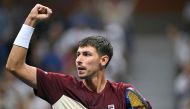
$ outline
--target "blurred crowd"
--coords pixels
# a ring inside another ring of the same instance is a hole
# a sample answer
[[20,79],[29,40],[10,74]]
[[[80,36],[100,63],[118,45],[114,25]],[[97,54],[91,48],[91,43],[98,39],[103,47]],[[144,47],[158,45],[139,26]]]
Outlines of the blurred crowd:
[[[51,71],[60,73],[76,75],[75,63],[76,47],[78,41],[85,37],[94,35],[96,36],[101,35],[107,37],[112,43],[114,50],[114,55],[108,67],[107,78],[114,81],[127,81],[125,76],[129,71],[128,65],[133,47],[133,16],[137,0],[61,0],[47,1],[39,0],[38,2],[49,7],[53,10],[53,14],[49,20],[41,22],[38,24],[33,35],[28,52],[27,59],[26,58],[28,64],[35,66],[47,71]],[[31,9],[37,2],[24,0],[1,0],[0,3],[0,109],[51,109],[50,105],[46,102],[35,96],[32,89],[10,74],[5,71],[5,67],[6,61],[14,40],[26,17]],[[176,109],[190,109],[190,30],[190,2],[187,0],[182,11],[182,21],[180,25],[176,24],[172,24],[167,27],[167,34],[172,43],[175,56],[176,70],[176,75],[174,81],[174,89],[176,100]]]
[[[94,36],[102,35],[108,38],[112,42],[114,50],[114,55],[108,67],[107,78],[114,81],[125,81],[124,75],[129,72],[127,68],[128,64],[128,59],[132,50],[132,43],[133,38],[132,29],[132,22],[133,12],[135,8],[136,4],[136,0],[64,0],[47,1],[39,0],[38,3],[43,3],[41,4],[46,5],[52,9],[54,13],[48,21],[40,22],[37,26],[33,35],[28,52],[27,61],[29,64],[40,68],[47,71],[52,71],[61,73],[68,74],[76,75],[75,62],[75,55],[77,42],[83,38],[89,36],[96,35]],[[0,3],[0,109],[51,109],[50,105],[46,102],[34,96],[32,89],[10,74],[5,71],[5,67],[6,61],[14,40],[27,15],[31,9],[36,3],[31,1],[19,0],[16,1],[12,0],[1,0]]]
[[190,1],[188,0],[187,0],[183,8],[182,13],[181,11],[182,20],[180,24],[172,24],[168,26],[167,30],[167,34],[173,45],[174,54],[175,56],[176,70],[176,75],[174,81],[174,90],[176,102],[175,103],[175,109],[190,109]]

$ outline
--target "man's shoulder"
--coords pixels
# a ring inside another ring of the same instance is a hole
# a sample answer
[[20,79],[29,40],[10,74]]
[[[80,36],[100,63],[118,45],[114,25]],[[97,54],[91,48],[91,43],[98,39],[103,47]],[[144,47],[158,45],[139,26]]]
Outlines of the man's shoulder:
[[61,73],[57,72],[48,72],[43,70],[39,68],[37,68],[37,76],[40,78],[49,78],[59,80],[66,80],[64,79],[69,80],[71,80],[77,82],[78,82],[78,80],[75,76],[68,74]]
[[115,82],[111,81],[113,82],[108,81],[113,88],[120,89],[125,89],[129,87],[133,87],[130,83],[120,82]]

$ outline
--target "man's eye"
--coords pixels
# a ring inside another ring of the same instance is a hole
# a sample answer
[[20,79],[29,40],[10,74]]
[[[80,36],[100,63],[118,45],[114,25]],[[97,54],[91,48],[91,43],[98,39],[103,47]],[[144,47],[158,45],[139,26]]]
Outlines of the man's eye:
[[82,55],[87,56],[91,56],[91,54],[89,53],[85,53]]

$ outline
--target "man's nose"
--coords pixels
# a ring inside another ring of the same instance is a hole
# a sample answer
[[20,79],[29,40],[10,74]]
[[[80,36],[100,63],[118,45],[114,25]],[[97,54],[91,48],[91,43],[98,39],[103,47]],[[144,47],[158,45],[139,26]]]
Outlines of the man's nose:
[[76,62],[79,66],[82,62],[82,56],[78,56],[76,59]]

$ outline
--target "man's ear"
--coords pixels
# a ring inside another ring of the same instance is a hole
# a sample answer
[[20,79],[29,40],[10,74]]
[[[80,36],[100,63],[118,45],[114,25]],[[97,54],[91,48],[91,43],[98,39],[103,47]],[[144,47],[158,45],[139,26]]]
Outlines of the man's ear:
[[100,62],[101,66],[105,66],[108,62],[109,61],[109,57],[107,55],[103,55],[102,57],[101,55],[101,58]]

